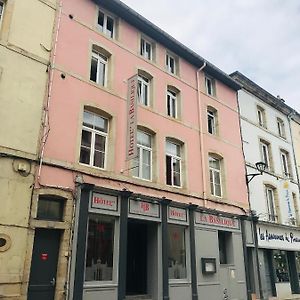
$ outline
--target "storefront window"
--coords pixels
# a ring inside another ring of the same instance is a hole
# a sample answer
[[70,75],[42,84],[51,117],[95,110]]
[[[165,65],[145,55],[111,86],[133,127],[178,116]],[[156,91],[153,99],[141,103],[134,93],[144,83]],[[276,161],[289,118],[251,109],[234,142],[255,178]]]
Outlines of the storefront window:
[[169,279],[178,279],[187,278],[186,261],[186,255],[185,232],[185,227],[182,226],[169,224],[169,230],[168,228],[169,236]]
[[86,256],[85,281],[112,281],[113,261],[114,230],[114,218],[112,217],[100,215],[90,215],[88,225],[88,234]]
[[300,279],[300,252],[295,252],[296,260],[296,265],[298,276],[299,281]]
[[286,253],[285,251],[275,250],[273,252],[274,263],[275,275],[276,282],[289,282],[289,275],[287,259]]

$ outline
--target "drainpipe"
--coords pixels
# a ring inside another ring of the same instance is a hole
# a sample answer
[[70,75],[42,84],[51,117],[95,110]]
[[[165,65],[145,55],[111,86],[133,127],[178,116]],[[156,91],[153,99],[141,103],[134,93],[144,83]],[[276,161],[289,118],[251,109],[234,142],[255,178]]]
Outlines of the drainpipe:
[[41,171],[42,167],[45,147],[50,130],[49,117],[48,118],[52,91],[54,73],[53,70],[55,63],[57,48],[58,38],[60,27],[62,11],[62,1],[60,1],[59,4],[59,10],[57,16],[57,23],[56,21],[57,26],[54,39],[52,55],[51,54],[50,60],[48,72],[49,72],[49,79],[47,91],[48,91],[46,101],[44,108],[43,125],[43,130],[41,143],[40,148],[40,159],[37,178],[37,182],[40,184]]
[[287,116],[288,120],[290,136],[291,138],[291,142],[293,153],[294,164],[296,168],[296,174],[298,186],[299,192],[300,193],[300,184],[298,168],[297,163],[295,151],[295,147],[294,144],[292,131],[291,127],[291,123],[292,117],[296,114],[295,111],[293,111]]
[[206,186],[206,178],[207,180],[205,169],[205,159],[203,145],[204,145],[203,138],[203,131],[202,116],[201,97],[200,81],[199,74],[206,66],[207,64],[205,60],[203,64],[196,72],[197,90],[198,114],[199,128],[199,130],[200,148],[199,146],[202,168],[202,177],[203,191],[204,207],[207,207]]

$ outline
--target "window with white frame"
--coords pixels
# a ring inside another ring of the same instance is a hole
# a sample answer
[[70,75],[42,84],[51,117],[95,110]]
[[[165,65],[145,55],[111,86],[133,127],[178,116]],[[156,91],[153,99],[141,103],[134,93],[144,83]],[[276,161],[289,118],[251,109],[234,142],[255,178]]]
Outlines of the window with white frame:
[[168,53],[166,55],[166,67],[168,72],[173,74],[177,74],[177,62],[176,58]]
[[289,157],[289,153],[283,150],[281,150],[280,153],[282,168],[282,172],[285,178],[286,177],[291,177],[290,166]]
[[180,187],[181,185],[181,145],[178,144],[167,140],[166,143],[166,184],[172,186]]
[[113,38],[114,36],[115,27],[115,23],[114,18],[99,10],[98,13],[98,26],[99,30],[105,34],[107,36]]
[[208,107],[207,110],[207,121],[208,131],[210,134],[217,135],[217,111],[211,107]]
[[140,55],[149,60],[153,60],[153,44],[151,42],[144,38],[141,38],[140,49]]
[[213,78],[207,76],[205,77],[206,93],[209,95],[214,97],[216,96],[216,92],[215,81]]
[[212,155],[210,155],[209,158],[209,165],[210,181],[210,185],[211,193],[213,196],[222,197],[222,183],[221,164],[221,159]]
[[271,170],[271,166],[270,151],[270,144],[267,142],[263,140],[260,140],[260,145],[261,155],[262,163],[263,161],[266,165],[268,170]]
[[167,115],[173,118],[177,118],[178,115],[177,110],[178,103],[177,94],[176,92],[169,89],[167,91]]
[[277,119],[277,123],[278,135],[283,138],[285,138],[285,128],[284,121],[282,119],[278,118]]
[[91,63],[90,76],[90,80],[102,86],[106,86],[107,81],[108,65],[108,57],[97,51],[93,50],[92,52]]
[[259,106],[257,106],[257,112],[258,122],[259,126],[266,128],[267,128],[266,123],[265,109]]
[[0,0],[0,26],[2,21],[3,16],[4,6],[4,2]]
[[81,141],[80,159],[80,163],[86,164],[92,166],[104,169],[106,164],[107,138],[108,140],[108,119],[94,113],[88,111],[84,111]]
[[275,206],[275,190],[273,187],[267,186],[266,185],[265,190],[267,203],[268,219],[270,221],[275,222],[277,219],[276,211]]
[[136,177],[147,180],[151,180],[152,174],[152,137],[151,135],[140,130],[138,130],[137,135],[137,141],[138,155],[135,159],[134,161],[133,176]]
[[142,104],[146,106],[150,106],[150,83],[151,79],[147,78],[146,76],[140,75],[138,77],[138,101]]

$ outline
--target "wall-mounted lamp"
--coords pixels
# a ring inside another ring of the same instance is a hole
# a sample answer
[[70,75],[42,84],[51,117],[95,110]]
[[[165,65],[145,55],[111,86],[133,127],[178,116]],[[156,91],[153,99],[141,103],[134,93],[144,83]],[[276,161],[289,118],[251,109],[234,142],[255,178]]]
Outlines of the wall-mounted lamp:
[[263,162],[258,162],[255,164],[256,168],[260,173],[247,174],[246,177],[247,184],[255,177],[259,175],[262,175],[263,173],[266,169],[267,165]]

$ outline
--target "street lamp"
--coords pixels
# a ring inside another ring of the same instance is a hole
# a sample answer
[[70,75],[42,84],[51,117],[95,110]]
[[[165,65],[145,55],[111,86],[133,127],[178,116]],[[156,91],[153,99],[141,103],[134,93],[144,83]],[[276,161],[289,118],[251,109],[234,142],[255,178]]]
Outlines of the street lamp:
[[251,180],[255,177],[259,175],[262,175],[265,170],[267,166],[266,163],[262,162],[257,162],[255,165],[257,170],[260,172],[258,173],[247,174],[246,177],[247,184],[249,184]]

